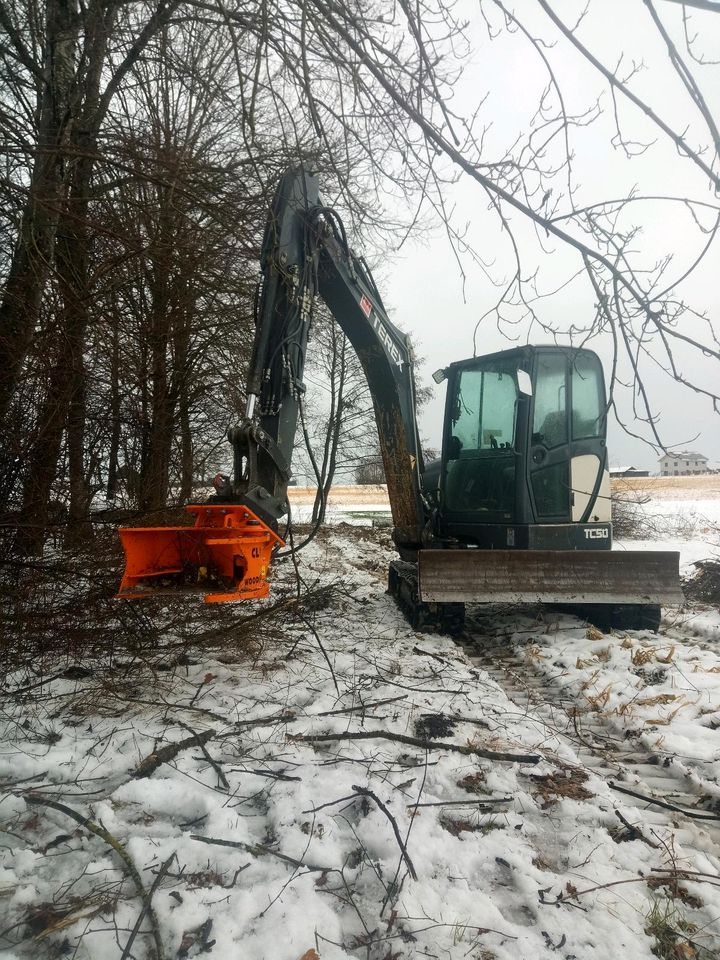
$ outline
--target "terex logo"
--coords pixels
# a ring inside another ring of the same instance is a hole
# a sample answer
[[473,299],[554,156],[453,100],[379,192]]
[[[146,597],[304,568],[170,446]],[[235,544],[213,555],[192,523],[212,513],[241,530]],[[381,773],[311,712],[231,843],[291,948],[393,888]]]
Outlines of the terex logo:
[[[376,332],[378,337],[390,359],[394,363],[402,370],[404,359],[401,350],[393,340],[391,335],[375,311],[368,318]],[[364,310],[362,302],[360,307]]]
[[588,539],[608,539],[609,535],[609,532],[607,528],[590,528],[584,530],[585,538]]

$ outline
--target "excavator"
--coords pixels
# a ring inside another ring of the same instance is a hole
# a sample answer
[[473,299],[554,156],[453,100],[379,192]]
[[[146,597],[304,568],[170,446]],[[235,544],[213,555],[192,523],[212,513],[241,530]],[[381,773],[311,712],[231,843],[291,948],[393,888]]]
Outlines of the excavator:
[[217,474],[209,501],[187,505],[194,526],[119,529],[127,561],[118,597],[139,598],[167,592],[198,592],[210,603],[261,598],[269,594],[268,572],[276,551],[284,546],[280,523],[289,512],[288,495],[292,455],[305,392],[303,373],[316,299],[320,296],[358,355],[372,398],[393,521],[392,537],[398,556],[389,567],[388,588],[414,628],[458,634],[463,628],[465,603],[538,603],[569,608],[603,628],[658,628],[661,605],[681,601],[678,553],[612,550],[610,487],[606,441],[607,403],[601,361],[592,350],[567,346],[523,346],[454,362],[432,375],[436,383],[447,382],[441,459],[425,465],[418,433],[413,355],[410,339],[391,322],[365,259],[352,252],[340,215],[320,201],[317,176],[299,167],[285,172],[276,189],[263,238],[253,349],[248,372],[244,420],[227,432],[233,453],[233,476]]

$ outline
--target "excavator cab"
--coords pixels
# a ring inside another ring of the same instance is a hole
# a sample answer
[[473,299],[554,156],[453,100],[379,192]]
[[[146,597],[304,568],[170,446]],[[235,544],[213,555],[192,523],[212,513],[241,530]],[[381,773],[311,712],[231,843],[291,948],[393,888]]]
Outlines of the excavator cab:
[[445,372],[448,384],[439,489],[438,534],[486,548],[611,548],[609,472],[607,463],[605,390],[601,363],[593,351],[559,347],[531,347],[527,346],[451,364]]
[[414,594],[404,589],[400,576],[391,576],[391,587],[408,609],[419,611],[427,624],[460,623],[460,610],[466,601],[543,603],[566,607],[602,626],[658,627],[661,602],[680,602],[678,553],[612,551],[610,484],[606,443],[606,401],[602,365],[592,350],[553,346],[526,346],[452,364],[435,376],[436,382],[448,381],[441,460],[425,471],[426,486],[434,488],[433,545],[418,553],[418,579]]

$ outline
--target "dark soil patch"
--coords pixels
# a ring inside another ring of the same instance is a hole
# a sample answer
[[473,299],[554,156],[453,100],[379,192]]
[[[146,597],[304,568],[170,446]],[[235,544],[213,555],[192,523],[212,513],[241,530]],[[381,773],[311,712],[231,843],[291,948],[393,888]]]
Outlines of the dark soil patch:
[[457,725],[457,721],[442,714],[424,714],[415,722],[415,733],[418,738],[423,739],[438,739],[446,737],[452,733]]

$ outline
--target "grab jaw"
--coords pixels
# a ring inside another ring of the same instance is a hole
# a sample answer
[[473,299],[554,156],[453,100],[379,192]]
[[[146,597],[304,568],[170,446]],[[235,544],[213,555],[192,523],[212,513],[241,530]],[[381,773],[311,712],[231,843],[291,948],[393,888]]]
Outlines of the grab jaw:
[[137,599],[160,595],[184,593],[201,593],[206,603],[228,602],[266,597],[269,591],[267,576],[273,549],[285,542],[247,506],[232,504],[187,505],[186,510],[195,516],[195,525],[182,527],[120,528],[119,533],[126,557],[126,567],[117,597],[124,599]]

